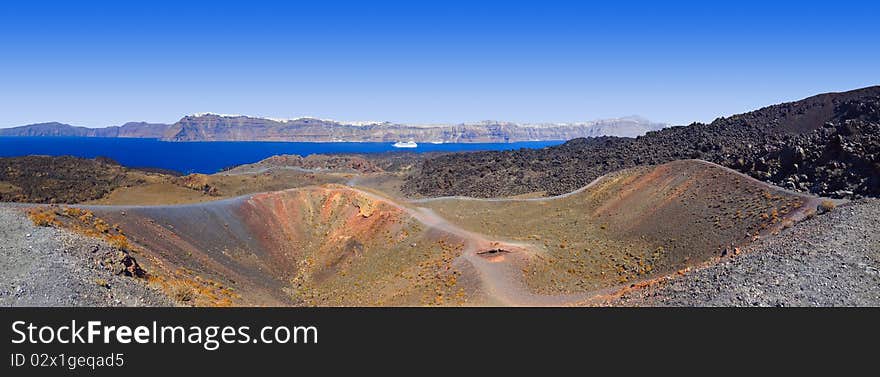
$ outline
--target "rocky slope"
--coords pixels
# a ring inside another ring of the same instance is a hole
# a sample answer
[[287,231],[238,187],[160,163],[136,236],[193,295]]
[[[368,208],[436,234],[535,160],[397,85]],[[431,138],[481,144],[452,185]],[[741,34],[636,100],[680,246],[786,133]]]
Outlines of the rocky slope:
[[242,165],[226,170],[225,173],[232,174],[250,173],[275,169],[298,169],[304,171],[333,171],[357,173],[372,173],[384,171],[372,161],[366,158],[356,155],[321,155],[315,154],[304,157],[297,155],[278,155],[270,157],[255,163]]
[[168,306],[174,304],[164,294],[148,286],[145,280],[120,274],[109,267],[108,258],[114,258],[119,250],[98,239],[76,234],[66,230],[47,227],[36,226],[17,208],[0,207],[0,256],[0,306]]
[[598,304],[669,306],[880,306],[880,202],[876,199],[864,199],[843,205],[826,214],[797,224],[791,228],[782,231],[778,236],[765,238],[742,250],[742,254],[703,269],[659,281],[643,289],[630,291]]
[[403,188],[407,194],[419,196],[461,195],[484,197],[540,192],[559,194],[573,190],[606,173],[638,165],[655,164],[687,158],[698,158],[730,167],[760,179],[801,191],[840,198],[852,198],[880,195],[880,137],[877,132],[880,121],[880,85],[847,92],[823,94],[795,102],[782,104],[727,118],[720,118],[709,124],[695,123],[689,126],[668,128],[636,138],[619,138],[609,137],[572,140],[562,145],[541,150],[500,151],[445,155],[424,162],[419,172],[410,177]]

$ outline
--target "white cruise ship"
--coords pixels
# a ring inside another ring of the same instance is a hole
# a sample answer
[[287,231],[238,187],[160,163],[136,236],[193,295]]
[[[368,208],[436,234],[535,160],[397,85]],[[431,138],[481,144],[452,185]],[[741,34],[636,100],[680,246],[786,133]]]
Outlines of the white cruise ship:
[[412,140],[409,141],[405,142],[396,142],[396,143],[392,145],[397,148],[415,148],[419,145]]

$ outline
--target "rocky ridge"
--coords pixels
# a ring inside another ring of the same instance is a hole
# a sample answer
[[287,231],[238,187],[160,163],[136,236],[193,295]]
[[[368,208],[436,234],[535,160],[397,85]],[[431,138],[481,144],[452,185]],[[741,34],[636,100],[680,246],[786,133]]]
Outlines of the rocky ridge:
[[695,158],[717,163],[737,170],[759,179],[800,191],[838,198],[854,198],[880,195],[880,153],[880,138],[877,131],[880,123],[880,85],[848,92],[823,94],[800,101],[771,106],[755,111],[726,118],[720,118],[709,124],[698,123],[651,132],[637,138],[603,137],[571,140],[563,145],[537,150],[499,151],[452,154],[426,160],[417,174],[411,175],[403,187],[405,193],[415,196],[461,195],[479,197],[515,195],[533,192],[543,192],[554,195],[572,191],[607,173],[634,166],[656,164],[682,159]]
[[880,306],[880,224],[880,202],[876,199],[863,199],[840,206],[828,213],[799,223],[775,236],[762,239],[717,264],[681,275],[675,275],[661,280],[642,289],[627,291],[620,296],[597,304],[604,305],[653,306]]
[[146,138],[160,138],[166,131],[169,125],[167,124],[140,122],[128,122],[121,126],[114,126],[102,128],[92,128],[77,126],[56,122],[50,122],[7,128],[0,128],[0,136],[15,136],[20,137],[24,136],[37,137],[54,137],[58,136],[73,137]]
[[543,140],[567,140],[580,137],[613,136],[638,136],[650,131],[663,128],[667,124],[652,122],[635,116],[586,122],[523,124],[509,122],[487,121],[475,123],[415,125],[386,122],[342,122],[312,118],[302,118],[282,120],[236,115],[223,115],[206,113],[186,116],[173,124],[154,124],[142,122],[131,122],[119,127],[94,128],[78,127],[55,122],[0,129],[0,136],[66,136],[89,137],[135,137],[160,139],[168,141],[282,141],[309,142],[391,142],[410,140],[419,142],[468,143],[480,142],[491,143]]

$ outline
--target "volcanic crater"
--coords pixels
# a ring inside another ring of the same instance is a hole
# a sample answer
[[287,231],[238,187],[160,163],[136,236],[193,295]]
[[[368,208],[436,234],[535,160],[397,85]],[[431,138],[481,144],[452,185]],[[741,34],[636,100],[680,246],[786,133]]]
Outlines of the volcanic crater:
[[147,269],[164,281],[189,280],[225,287],[229,293],[221,302],[214,292],[192,301],[199,304],[344,306],[475,305],[560,305],[577,303],[597,294],[720,259],[727,251],[772,233],[805,217],[817,207],[818,198],[771,186],[724,167],[697,160],[681,160],[661,165],[632,168],[603,176],[581,189],[557,197],[522,199],[485,199],[453,197],[411,200],[390,196],[366,187],[325,184],[195,204],[160,206],[84,206],[102,218],[123,228]]

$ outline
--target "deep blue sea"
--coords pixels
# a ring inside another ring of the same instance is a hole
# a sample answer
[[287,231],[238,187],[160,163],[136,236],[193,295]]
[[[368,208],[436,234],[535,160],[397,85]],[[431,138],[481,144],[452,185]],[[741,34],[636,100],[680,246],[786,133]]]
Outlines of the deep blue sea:
[[166,142],[154,139],[66,137],[0,137],[0,157],[31,155],[69,155],[86,158],[92,158],[100,156],[112,158],[127,167],[151,167],[175,170],[184,173],[214,173],[226,167],[256,162],[273,155],[284,154],[298,154],[302,156],[321,153],[372,153],[394,151],[424,152],[443,151],[506,150],[524,148],[541,148],[563,143],[560,141],[516,142],[510,143],[455,143],[441,144],[419,143],[417,148],[394,148],[391,143],[350,143],[338,142],[318,143],[296,142]]

